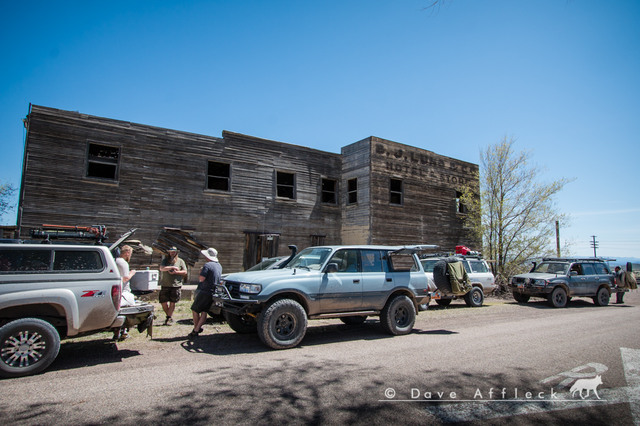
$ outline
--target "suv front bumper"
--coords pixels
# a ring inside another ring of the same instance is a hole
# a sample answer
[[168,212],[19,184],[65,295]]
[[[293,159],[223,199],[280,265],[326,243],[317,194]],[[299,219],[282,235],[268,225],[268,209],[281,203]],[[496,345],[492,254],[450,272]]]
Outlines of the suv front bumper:
[[212,298],[213,299],[210,312],[214,314],[220,314],[223,310],[237,315],[243,315],[250,311],[252,307],[262,302],[254,299],[233,298],[228,289],[222,285],[215,285],[215,291]]

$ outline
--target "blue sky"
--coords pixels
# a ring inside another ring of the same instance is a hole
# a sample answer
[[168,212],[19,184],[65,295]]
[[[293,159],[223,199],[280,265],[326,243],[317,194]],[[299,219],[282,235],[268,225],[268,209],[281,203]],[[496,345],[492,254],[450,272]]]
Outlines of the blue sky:
[[[596,234],[599,256],[640,256],[640,191],[637,178],[640,155],[640,1],[634,0],[605,2],[600,0],[446,0],[436,8],[427,8],[433,0],[217,1],[62,1],[0,2],[0,181],[19,185],[24,143],[23,121],[30,103],[218,137],[227,130],[338,153],[343,146],[372,135],[434,151],[440,154],[479,164],[480,151],[506,137],[516,139],[515,149],[532,151],[532,161],[546,169],[541,180],[574,179],[557,197],[557,209],[571,216],[570,226],[561,229],[561,237],[575,255],[592,255],[591,236]],[[1,218],[1,224],[15,224],[14,213]]]

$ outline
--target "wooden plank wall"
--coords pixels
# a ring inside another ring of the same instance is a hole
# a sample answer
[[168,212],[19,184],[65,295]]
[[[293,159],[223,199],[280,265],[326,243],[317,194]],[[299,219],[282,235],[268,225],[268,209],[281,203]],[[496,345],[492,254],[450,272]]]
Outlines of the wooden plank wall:
[[[336,154],[225,131],[219,138],[149,126],[33,105],[29,116],[19,218],[20,237],[27,237],[30,229],[46,223],[62,225],[106,225],[113,239],[131,228],[138,228],[135,238],[151,246],[165,227],[188,230],[200,243],[217,248],[224,273],[243,270],[245,232],[279,234],[278,255],[288,255],[288,244],[296,244],[300,250],[310,245],[312,235],[325,235],[324,244],[368,243],[373,244],[394,244],[423,243],[438,244],[445,250],[461,243],[475,249],[479,245],[466,237],[461,218],[455,211],[455,193],[463,183],[472,182],[477,165],[445,157],[420,149],[373,137],[349,145]],[[88,142],[120,147],[120,168],[117,183],[86,177]],[[225,192],[205,189],[208,160],[231,164],[231,191]],[[275,175],[278,170],[296,175],[296,198],[292,200],[275,197]],[[321,178],[337,179],[339,203],[333,205],[321,203]],[[392,175],[404,181],[404,206],[389,206],[389,179]],[[358,204],[347,205],[347,180],[358,178]],[[151,259],[136,255],[133,263],[159,262],[160,256],[155,254]],[[202,260],[189,275],[195,281]]]
[[[341,164],[340,155],[228,132],[218,138],[130,123],[33,105],[30,113],[20,222],[22,235],[26,236],[31,228],[46,223],[68,225],[105,224],[113,237],[133,227],[139,228],[135,238],[150,246],[164,227],[187,229],[203,244],[216,247],[225,272],[242,270],[244,231],[261,231],[281,234],[279,253],[288,254],[287,244],[296,244],[302,249],[310,244],[312,234],[326,234],[326,244],[340,244],[340,206],[320,203],[321,176],[339,179]],[[109,182],[85,177],[87,141],[121,147],[119,182]],[[206,190],[207,164],[208,160],[231,163],[231,192]],[[295,200],[275,198],[275,169],[296,174],[297,196]]]
[[[469,185],[477,191],[478,187],[477,175],[478,165],[443,156],[435,153],[375,137],[370,137],[371,169],[372,243],[381,244],[402,244],[413,243],[436,244],[445,250],[454,250],[456,245],[462,244],[477,250],[482,250],[480,242],[470,237],[463,225],[463,215],[456,212],[456,191],[461,191],[465,185]],[[389,204],[389,193],[390,178],[402,180],[404,192],[403,206]]]

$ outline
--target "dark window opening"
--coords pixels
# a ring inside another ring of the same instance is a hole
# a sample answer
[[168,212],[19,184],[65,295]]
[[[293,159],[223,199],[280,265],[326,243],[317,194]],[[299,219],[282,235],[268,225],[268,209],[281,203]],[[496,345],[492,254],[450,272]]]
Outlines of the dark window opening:
[[327,179],[323,178],[321,181],[321,199],[322,203],[333,204],[337,204],[337,181],[333,179]]
[[311,246],[321,246],[325,244],[325,241],[326,235],[311,235]]
[[86,176],[104,179],[117,180],[120,152],[120,148],[111,146],[107,146],[93,143],[89,143],[87,158],[87,171]]
[[456,200],[455,198],[456,205],[456,209],[457,213],[461,213],[464,214],[468,213],[468,209],[466,205],[462,202],[463,193],[458,191],[456,191]]
[[291,173],[281,172],[276,172],[276,193],[277,197],[287,198],[291,199],[295,199],[295,175]]
[[357,178],[353,178],[348,180],[348,186],[347,191],[348,195],[348,199],[347,203],[350,204],[356,204],[358,201],[357,191],[358,187],[357,182]]
[[208,162],[207,179],[207,189],[225,191],[230,191],[230,164],[222,163],[211,161]]
[[390,178],[390,204],[399,205],[403,205],[403,181],[398,179]]

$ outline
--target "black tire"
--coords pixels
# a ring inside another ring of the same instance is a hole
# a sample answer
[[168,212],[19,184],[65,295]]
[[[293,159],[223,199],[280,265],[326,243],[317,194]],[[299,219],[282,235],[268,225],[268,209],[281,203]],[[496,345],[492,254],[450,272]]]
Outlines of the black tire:
[[248,315],[239,315],[228,312],[224,312],[224,317],[231,329],[240,334],[253,334],[257,333],[257,324],[256,319]]
[[56,329],[49,323],[43,320],[34,318],[26,318],[13,321],[0,328],[0,376],[8,378],[24,376],[38,373],[46,369],[56,358],[60,348],[60,337]]
[[604,287],[603,287],[598,290],[598,291],[596,295],[593,299],[594,303],[598,306],[606,306],[609,304],[610,298],[610,294],[608,290]]
[[445,307],[450,305],[453,299],[436,299],[436,303],[440,306],[441,306]]
[[381,324],[384,330],[390,334],[395,335],[404,335],[411,332],[415,323],[416,315],[414,304],[408,296],[402,295],[398,295],[389,300],[381,312],[380,319]]
[[306,334],[307,322],[306,312],[302,306],[294,300],[290,299],[282,299],[274,302],[267,306],[260,314],[257,321],[257,329],[259,337],[265,345],[274,349],[285,349],[294,347],[299,344]]
[[364,323],[367,318],[367,316],[349,316],[347,317],[341,317],[340,319],[344,324],[349,325],[359,325]]
[[478,287],[473,287],[472,290],[465,294],[464,298],[465,302],[468,307],[481,307],[483,303],[484,297],[483,291]]
[[517,292],[513,292],[513,296],[516,301],[517,302],[523,304],[528,302],[530,298],[530,296],[529,295],[525,295]]
[[556,287],[549,296],[548,300],[551,306],[555,308],[562,308],[566,307],[568,300],[566,291],[561,287]]

